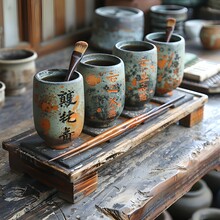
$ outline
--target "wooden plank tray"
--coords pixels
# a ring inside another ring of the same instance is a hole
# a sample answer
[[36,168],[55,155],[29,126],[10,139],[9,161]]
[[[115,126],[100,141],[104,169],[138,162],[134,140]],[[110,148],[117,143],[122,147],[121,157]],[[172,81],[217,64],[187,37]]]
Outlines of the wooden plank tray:
[[[98,177],[99,171],[102,166],[115,160],[124,156],[140,144],[172,124],[179,121],[179,124],[185,126],[190,127],[202,120],[203,116],[203,108],[208,99],[206,95],[179,88],[176,91],[192,97],[190,100],[186,100],[186,102],[169,109],[168,111],[158,117],[144,123],[140,125],[135,129],[118,138],[95,147],[89,150],[75,156],[64,161],[61,159],[58,161],[48,162],[48,160],[64,152],[66,150],[54,150],[46,147],[33,128],[8,140],[3,142],[3,148],[9,152],[9,159],[10,167],[15,170],[26,173],[43,183],[58,190],[60,197],[72,203],[75,203],[95,190],[98,185]],[[84,142],[91,138],[91,135],[86,134],[83,132],[80,136],[78,142]],[[157,105],[164,98],[156,97],[149,103],[152,105]],[[124,117],[120,117],[124,120],[128,120]],[[164,102],[168,99],[165,97]]]

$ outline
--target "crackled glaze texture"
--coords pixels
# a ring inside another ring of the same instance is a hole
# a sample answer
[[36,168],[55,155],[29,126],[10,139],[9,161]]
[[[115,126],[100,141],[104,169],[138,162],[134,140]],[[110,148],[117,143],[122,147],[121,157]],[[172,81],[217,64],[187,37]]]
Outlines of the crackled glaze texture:
[[176,88],[181,84],[184,72],[184,68],[185,46],[185,42],[184,38],[179,35],[175,34],[172,35],[170,42],[166,43],[165,40],[165,33],[159,32],[155,33],[152,33],[147,35],[145,38],[146,41],[152,43],[157,47],[158,61],[157,83],[156,88],[156,94],[159,95],[163,95],[169,92],[170,92]]
[[157,75],[157,52],[156,47],[152,44],[147,42],[141,41],[124,41],[117,43],[113,49],[113,54],[117,55],[124,61],[125,65],[126,90],[125,101],[125,108],[129,110],[136,110],[143,109],[149,101],[154,95],[155,91]]
[[142,40],[144,35],[144,12],[136,8],[129,7],[107,6],[96,9],[95,12],[92,31],[91,44],[95,47],[107,51],[111,52],[114,45],[118,42],[124,40]]
[[65,144],[70,142],[76,138],[81,134],[84,122],[84,97],[83,78],[80,73],[76,72],[70,81],[63,81],[67,73],[67,70],[61,69],[53,69],[49,70],[44,70],[34,75],[33,96],[33,111],[35,128],[39,135],[50,147],[60,149],[67,147]]
[[78,66],[78,71],[82,74],[84,78],[85,100],[85,123],[93,127],[107,127],[111,126],[113,122],[117,119],[123,110],[124,106],[125,94],[125,80],[124,65],[123,61],[119,58],[115,56],[106,54],[102,54],[93,54],[85,55],[82,59]]

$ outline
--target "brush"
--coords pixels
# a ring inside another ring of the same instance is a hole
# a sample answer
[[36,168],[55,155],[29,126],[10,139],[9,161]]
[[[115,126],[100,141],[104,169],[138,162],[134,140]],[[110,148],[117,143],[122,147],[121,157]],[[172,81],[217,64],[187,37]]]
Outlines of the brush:
[[171,38],[173,32],[175,28],[176,20],[175,18],[168,18],[166,24],[166,42],[169,42]]
[[65,81],[69,81],[77,66],[77,65],[81,59],[86,50],[88,46],[88,43],[84,41],[79,41],[75,43],[73,52],[72,53],[70,62],[67,77],[66,75]]

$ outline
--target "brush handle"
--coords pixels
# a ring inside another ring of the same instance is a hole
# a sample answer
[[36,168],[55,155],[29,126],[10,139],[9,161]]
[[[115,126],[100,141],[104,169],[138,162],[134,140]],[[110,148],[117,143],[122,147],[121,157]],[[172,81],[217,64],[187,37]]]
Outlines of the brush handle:
[[65,81],[69,81],[75,70],[77,65],[82,57],[82,54],[76,51],[73,51],[72,55],[71,56],[71,60],[69,66],[68,73],[64,80]]
[[174,29],[173,27],[167,27],[166,30],[166,42],[169,42]]

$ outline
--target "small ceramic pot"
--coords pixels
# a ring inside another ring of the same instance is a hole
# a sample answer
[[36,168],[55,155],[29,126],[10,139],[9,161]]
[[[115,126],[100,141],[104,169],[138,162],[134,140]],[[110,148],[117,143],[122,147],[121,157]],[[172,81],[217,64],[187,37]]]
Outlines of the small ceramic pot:
[[125,79],[124,64],[122,60],[118,57],[113,55],[98,53],[100,54],[91,54],[83,56],[83,57],[77,68],[79,72],[83,75],[84,79],[85,99],[85,123],[93,127],[107,127],[111,126],[114,122],[120,115],[123,110],[124,106],[125,96]]
[[67,74],[67,70],[63,69],[50,69],[48,70],[44,70],[35,74],[34,78],[33,91],[33,108],[34,124],[37,132],[41,138],[45,140],[46,144],[50,147],[57,149],[62,149],[68,147],[68,143],[70,143],[81,134],[84,122],[84,97],[83,78],[79,72],[74,72],[74,76],[72,77],[70,81],[64,81],[64,79]]
[[93,27],[91,41],[90,43],[96,48],[111,52],[114,45],[118,42],[124,40],[142,40],[144,35],[144,13],[140,9],[129,7],[105,6],[107,7],[102,7],[95,10],[95,14],[93,23]]
[[4,104],[5,98],[5,88],[6,88],[4,83],[0,81],[0,106],[1,108]]
[[199,181],[195,183],[191,189],[171,206],[168,210],[171,215],[173,219],[184,220],[189,219],[192,215],[195,212],[200,209],[210,207],[210,206],[212,202],[212,193],[208,186],[207,185],[204,180],[199,180]]
[[213,50],[220,49],[220,23],[212,23],[214,24],[204,25],[201,29],[200,33],[200,37],[203,47],[206,49]]
[[157,78],[157,51],[156,46],[150,43],[142,41],[123,41],[116,44],[113,49],[113,54],[119,57],[124,61],[125,67],[126,88],[125,101],[125,108],[129,110],[139,110],[145,108],[150,99],[154,96]]
[[190,220],[219,220],[220,218],[220,209],[214,208],[204,208],[206,209],[201,209],[197,211],[194,213],[193,214]]
[[159,95],[163,95],[175,89],[181,84],[183,77],[184,71],[185,49],[185,42],[184,38],[179,35],[175,34],[172,34],[170,41],[171,42],[165,42],[165,33],[161,32],[157,32],[155,33],[151,33],[147,35],[146,34],[145,40],[153,44],[157,47],[158,63],[157,75],[156,94]]
[[26,85],[33,81],[33,77],[36,72],[36,70],[35,61],[37,57],[37,53],[35,51],[27,49],[1,49],[0,52],[0,80],[4,82],[6,86],[6,94],[9,95],[18,95],[24,93],[26,90]]

